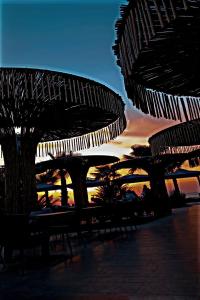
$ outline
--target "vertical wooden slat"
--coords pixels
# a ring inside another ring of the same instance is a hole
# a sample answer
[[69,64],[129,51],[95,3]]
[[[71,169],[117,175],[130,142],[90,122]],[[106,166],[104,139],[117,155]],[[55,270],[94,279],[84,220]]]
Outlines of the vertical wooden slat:
[[142,34],[144,38],[144,42],[147,46],[148,44],[148,39],[146,30],[143,17],[142,16],[141,10],[142,12],[141,6],[141,2],[139,1],[137,1],[137,9],[139,14],[139,18],[142,26],[141,25],[142,29]]
[[121,41],[122,49],[125,60],[126,58],[125,63],[127,71],[127,74],[128,76],[131,75],[131,63],[130,58],[128,52],[128,50],[125,44],[124,40],[124,36],[122,36]]
[[174,5],[172,1],[173,0],[169,0],[170,5],[172,12],[174,20],[175,18],[176,20],[176,13]]
[[153,22],[150,9],[149,10],[148,1],[146,0],[144,0],[145,6],[147,13],[148,18],[151,30],[153,37],[155,34],[154,26]]
[[164,23],[163,22],[161,13],[157,3],[157,0],[153,0],[154,6],[155,4],[155,9],[157,13],[158,19],[160,23],[161,28],[165,27],[164,26]]
[[136,42],[133,30],[132,29],[130,15],[129,16],[127,20],[128,32],[130,41],[130,45],[133,55],[133,63],[137,58],[138,54],[137,49]]
[[138,56],[139,52],[139,46],[137,34],[136,29],[134,17],[132,9],[130,12],[130,19],[131,17],[130,22],[131,28],[133,32],[134,38],[134,43],[135,41],[134,45],[136,50],[136,57]]
[[167,8],[165,2],[165,0],[162,0],[162,3],[165,15],[167,23],[168,22],[169,23],[170,22],[170,18],[169,17]]
[[138,39],[139,50],[143,49],[142,48],[142,31],[140,27],[140,21],[139,14],[137,8],[135,8],[135,13],[136,27]]
[[186,11],[188,8],[188,4],[187,6],[186,0],[182,0],[183,2],[183,6]]
[[149,41],[151,39],[152,35],[150,31],[150,27],[149,27],[147,15],[144,4],[144,2],[143,4],[144,0],[140,0],[142,1],[140,3],[142,12],[144,19],[144,21],[147,32],[148,37],[147,40]]
[[125,35],[129,49],[128,51],[129,51],[130,60],[131,62],[131,69],[135,61],[135,50],[133,46],[134,37],[132,36],[132,32],[129,26],[129,23],[127,22],[125,31]]

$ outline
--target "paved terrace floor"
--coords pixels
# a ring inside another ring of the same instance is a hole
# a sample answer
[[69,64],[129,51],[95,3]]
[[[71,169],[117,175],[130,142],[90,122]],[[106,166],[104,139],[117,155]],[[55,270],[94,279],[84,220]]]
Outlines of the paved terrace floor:
[[67,300],[121,300],[144,299],[200,299],[200,205],[195,205],[190,207],[178,209],[174,211],[173,215],[153,222],[150,224],[140,225],[138,230],[111,240],[95,241],[79,248],[75,249],[75,255],[72,262],[62,263],[49,267],[38,268],[31,270],[27,270],[24,276],[14,273],[6,273],[0,274],[0,300],[20,299]]

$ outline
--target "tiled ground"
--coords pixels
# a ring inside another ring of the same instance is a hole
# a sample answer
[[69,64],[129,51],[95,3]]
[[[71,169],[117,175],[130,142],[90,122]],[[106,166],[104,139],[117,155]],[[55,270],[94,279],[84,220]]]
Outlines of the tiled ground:
[[172,216],[161,219],[150,224],[140,225],[138,230],[129,233],[128,236],[124,235],[119,236],[115,239],[103,241],[95,241],[74,249],[75,255],[72,262],[62,263],[49,267],[37,268],[33,270],[27,270],[24,276],[10,272],[0,274],[0,300],[21,299],[25,299],[62,300],[66,299],[73,300],[122,300],[145,299],[200,299],[200,205],[195,205],[188,208],[182,208],[175,211]]

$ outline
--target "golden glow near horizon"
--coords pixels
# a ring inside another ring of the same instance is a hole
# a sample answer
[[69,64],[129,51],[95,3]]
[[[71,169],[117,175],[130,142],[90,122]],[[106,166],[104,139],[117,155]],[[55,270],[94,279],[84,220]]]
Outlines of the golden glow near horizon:
[[[178,184],[181,192],[186,194],[189,193],[199,193],[200,191],[199,185],[196,177],[191,178],[177,179]],[[136,192],[138,196],[141,196],[142,191],[144,184],[148,186],[150,186],[150,184],[148,180],[147,182],[137,183],[131,183],[126,185],[128,186]],[[59,205],[60,204],[61,196],[61,192],[59,191],[53,191],[49,192],[49,194],[50,198],[57,199],[57,204]],[[174,185],[172,179],[164,181],[166,182],[167,189],[169,194],[174,190]],[[94,188],[88,188],[88,197],[90,203],[91,201],[91,197],[95,195],[96,193],[97,187],[92,187]],[[70,205],[74,204],[74,198],[73,191],[72,189],[68,189],[68,195],[69,197],[68,202]],[[128,175],[129,169],[123,169],[118,171],[118,173],[122,176]],[[146,172],[145,171],[141,169],[137,169],[135,173],[138,174],[146,174]],[[90,168],[88,172],[88,177],[92,177],[91,175],[92,171],[93,173],[95,168]],[[184,163],[182,167],[185,169],[190,169],[188,163]],[[71,184],[71,179],[72,178],[68,177],[66,178],[67,184]],[[200,170],[200,167],[196,167],[191,170]],[[54,183],[60,185],[61,183],[59,178],[56,183]],[[41,196],[45,193],[40,192],[42,193],[38,193],[39,195],[40,196]]]
[[[133,110],[134,109],[129,109],[126,113],[127,119],[129,120],[127,123],[127,127],[123,133],[118,137],[114,140],[110,142],[99,147],[94,147],[90,149],[79,152],[83,155],[107,155],[116,156],[120,158],[125,154],[129,154],[131,151],[131,146],[135,144],[147,145],[149,137],[160,130],[175,124],[176,122],[163,119],[156,119]],[[196,178],[191,178],[187,179],[178,179],[178,183],[181,191],[185,193],[200,192],[198,183]],[[136,192],[140,196],[144,183],[131,184]],[[167,180],[166,182],[168,189],[168,191],[172,191],[174,189],[172,180]],[[54,195],[53,197],[58,199],[60,202],[60,191],[50,192],[49,193],[50,196]],[[90,188],[88,190],[89,200],[91,197],[91,195],[95,194],[95,188]],[[35,162],[38,162],[50,159],[50,157],[45,157],[37,158]],[[69,197],[73,202],[73,191],[69,189]],[[126,175],[128,171],[127,169],[121,171],[121,175]],[[190,169],[186,162],[181,168]],[[143,170],[137,170],[136,173],[139,174],[144,174]],[[200,166],[195,168],[192,168],[192,170],[200,170]],[[66,183],[71,183],[70,178],[68,178]],[[3,165],[3,159],[0,159],[0,164]],[[39,193],[40,196],[45,193]],[[59,180],[56,184],[60,184]]]

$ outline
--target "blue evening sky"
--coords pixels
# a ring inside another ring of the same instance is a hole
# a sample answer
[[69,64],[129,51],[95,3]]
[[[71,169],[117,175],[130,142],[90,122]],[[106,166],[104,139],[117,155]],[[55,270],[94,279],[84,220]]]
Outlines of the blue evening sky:
[[[90,78],[105,84],[121,94],[126,104],[126,113],[128,124],[126,130],[119,138],[124,146],[121,151],[125,152],[124,148],[129,151],[131,145],[135,143],[146,143],[148,137],[159,128],[165,126],[168,121],[157,120],[142,114],[135,109],[130,101],[126,99],[126,93],[123,86],[123,80],[120,72],[120,68],[116,65],[116,61],[112,49],[116,37],[115,28],[115,23],[120,14],[120,5],[128,2],[124,0],[16,0],[0,0],[1,22],[1,44],[1,66],[10,66],[43,68],[67,72]],[[119,150],[119,144],[115,143],[117,151]]]
[[122,78],[119,69],[116,64],[112,49],[115,38],[114,24],[119,15],[120,5],[128,2],[124,0],[64,0],[60,1],[50,0],[19,0],[1,0],[1,66],[19,66],[43,68],[63,71],[87,77],[104,83],[120,93],[124,97],[125,93],[123,87]]
[[[129,125],[123,135],[118,138],[120,139],[121,150],[118,142],[114,144],[112,150],[110,145],[106,145],[98,148],[99,152],[101,147],[110,154],[117,153],[128,153],[131,145],[134,143],[145,143],[147,134],[144,131],[140,140],[137,139],[140,134],[141,128],[141,123],[135,121],[136,119],[141,120],[141,113],[134,109],[130,101],[127,100],[123,85],[123,80],[120,72],[120,68],[116,65],[116,61],[112,49],[116,37],[115,30],[115,23],[120,14],[120,5],[128,2],[124,0],[17,0],[0,0],[1,23],[0,21],[1,46],[0,50],[1,66],[33,67],[38,68],[42,68],[67,72],[90,78],[105,84],[121,94],[126,104],[126,114]],[[137,140],[132,140],[135,135]],[[136,125],[139,124],[139,132]]]

